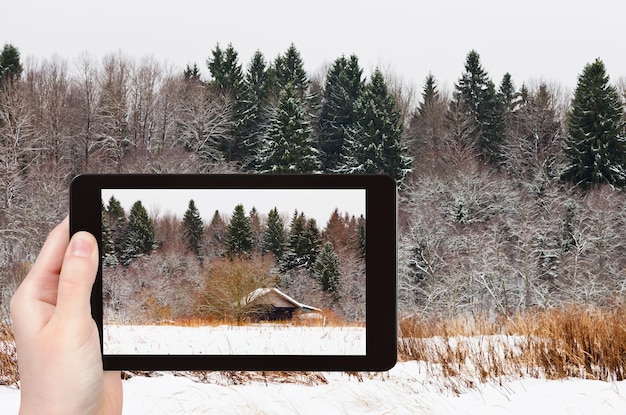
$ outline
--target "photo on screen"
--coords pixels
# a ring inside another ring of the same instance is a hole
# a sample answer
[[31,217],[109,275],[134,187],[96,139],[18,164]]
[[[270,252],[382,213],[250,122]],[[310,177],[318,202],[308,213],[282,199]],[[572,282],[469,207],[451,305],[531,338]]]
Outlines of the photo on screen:
[[103,355],[366,355],[366,238],[366,189],[258,189],[153,189],[102,189],[102,289]]

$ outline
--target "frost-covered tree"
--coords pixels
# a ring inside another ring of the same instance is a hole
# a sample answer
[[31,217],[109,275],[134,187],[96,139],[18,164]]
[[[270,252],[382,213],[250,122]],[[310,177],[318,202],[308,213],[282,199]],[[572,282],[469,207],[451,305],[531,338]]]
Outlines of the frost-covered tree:
[[331,171],[337,168],[346,138],[346,133],[356,122],[354,105],[361,94],[364,86],[362,78],[362,70],[359,65],[357,55],[353,55],[348,59],[343,56],[335,60],[327,75],[326,82],[323,94],[318,122],[320,158],[323,171]]
[[181,234],[182,240],[187,251],[195,254],[200,260],[202,257],[202,252],[201,250],[204,227],[202,219],[193,199],[190,199],[187,210],[185,211],[181,225]]
[[278,261],[282,257],[285,249],[285,231],[283,223],[279,215],[277,208],[271,209],[268,215],[266,228],[263,237],[263,245],[262,243],[263,252],[272,252]]
[[105,56],[103,60],[101,76],[99,77],[101,90],[96,114],[96,120],[99,126],[96,138],[98,148],[105,153],[108,159],[112,161],[109,165],[114,165],[116,172],[121,173],[123,159],[135,145],[129,133],[129,90],[130,62],[120,53]]
[[135,258],[144,254],[150,254],[155,247],[154,232],[154,226],[146,210],[140,201],[136,201],[132,206],[128,220],[128,225],[124,233],[123,246],[121,257],[122,264],[126,266]]
[[566,178],[584,187],[606,183],[617,186],[624,186],[626,182],[626,138],[624,134],[624,111],[616,88],[610,85],[604,63],[598,58],[594,63],[586,65],[582,73],[579,77],[568,121],[568,133],[564,142],[564,149],[568,162],[565,174]]
[[314,274],[321,286],[322,290],[334,294],[336,299],[338,296],[339,288],[340,266],[338,257],[331,242],[325,243],[315,261],[312,268]]
[[348,132],[346,150],[341,159],[337,172],[348,173],[386,173],[400,182],[410,170],[412,159],[406,155],[406,149],[401,143],[402,126],[400,113],[397,109],[395,100],[388,90],[387,85],[380,70],[376,69],[369,83],[365,86],[362,94],[355,104],[356,124]]
[[313,132],[310,121],[303,104],[293,86],[289,83],[281,93],[278,105],[270,122],[264,142],[257,156],[258,170],[267,173],[310,173],[319,170],[318,151],[313,145]]
[[246,215],[243,204],[238,204],[234,209],[232,216],[227,228],[225,236],[225,241],[226,253],[229,258],[249,256],[253,247],[253,237],[251,227],[250,218]]

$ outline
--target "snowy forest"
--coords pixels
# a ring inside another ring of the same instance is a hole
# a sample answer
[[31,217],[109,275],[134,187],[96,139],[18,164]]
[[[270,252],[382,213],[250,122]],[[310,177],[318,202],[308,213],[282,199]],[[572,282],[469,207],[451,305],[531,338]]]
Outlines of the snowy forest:
[[[105,324],[178,322],[199,319],[236,324],[264,320],[264,309],[250,300],[250,295],[261,289],[277,288],[298,300],[324,310],[326,316],[332,315],[334,322],[365,323],[365,219],[334,210],[322,230],[314,218],[307,218],[304,212],[295,211],[289,221],[275,208],[266,213],[260,213],[253,206],[247,214],[243,204],[236,204],[229,218],[216,210],[209,222],[205,224],[195,201],[191,199],[182,219],[171,212],[150,217],[141,201],[135,202],[128,215],[115,197],[111,196],[103,211],[103,292]],[[280,314],[280,319],[287,319],[293,316]]]
[[[6,319],[9,298],[28,271],[50,229],[66,215],[70,179],[81,173],[386,173],[398,180],[399,192],[399,311],[404,315],[458,316],[473,315],[504,316],[533,309],[549,309],[570,304],[585,304],[609,308],[622,306],[626,293],[626,198],[622,187],[626,184],[625,98],[626,81],[609,79],[601,58],[582,67],[574,92],[552,82],[517,83],[509,73],[494,81],[475,50],[469,51],[451,90],[442,89],[434,73],[417,89],[379,68],[366,75],[356,55],[335,57],[324,71],[308,74],[295,44],[271,60],[258,51],[249,62],[241,62],[233,45],[215,45],[204,64],[210,76],[203,76],[197,63],[176,69],[151,57],[131,58],[118,51],[98,60],[86,53],[71,61],[59,56],[22,59],[17,46],[6,44],[0,53],[0,307]],[[138,259],[115,254],[115,236],[108,259],[124,263],[110,267],[149,267],[176,274],[185,260],[197,264],[227,257],[228,244],[216,247],[205,240],[201,259],[193,246],[165,246]],[[179,222],[167,218],[154,222],[155,241],[181,230]],[[338,253],[338,241],[330,241],[342,268],[359,268],[355,255]],[[218,228],[229,228],[226,218],[204,218],[205,239]],[[349,229],[353,224],[338,212],[338,221]],[[286,237],[292,232],[296,215],[285,226]],[[103,201],[107,215],[115,207]],[[270,212],[263,212],[263,220],[270,224]],[[109,223],[111,235],[115,235],[115,223]],[[349,313],[347,304],[337,312]],[[244,217],[255,222],[248,210]]]

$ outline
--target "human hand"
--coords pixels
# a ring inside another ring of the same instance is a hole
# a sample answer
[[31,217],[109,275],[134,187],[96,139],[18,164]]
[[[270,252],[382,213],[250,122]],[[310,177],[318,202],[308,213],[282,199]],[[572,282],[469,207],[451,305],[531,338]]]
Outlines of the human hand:
[[67,217],[50,234],[31,270],[13,296],[10,306],[16,344],[21,394],[20,414],[81,414],[120,414],[122,410],[122,388],[120,372],[103,372],[98,329],[91,315],[90,296],[98,265],[98,252],[96,239],[88,232],[77,232],[68,243],[69,223]]

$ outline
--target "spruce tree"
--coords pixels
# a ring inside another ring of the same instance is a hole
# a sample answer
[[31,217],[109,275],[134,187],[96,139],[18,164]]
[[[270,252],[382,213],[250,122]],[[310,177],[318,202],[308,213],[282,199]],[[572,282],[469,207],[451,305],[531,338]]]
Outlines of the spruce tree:
[[279,91],[285,88],[287,85],[291,84],[301,99],[303,99],[310,83],[304,67],[304,63],[299,52],[293,43],[292,43],[287,50],[284,55],[280,55],[274,60],[273,75],[276,83],[276,87]]
[[183,73],[184,80],[187,82],[200,82],[200,71],[197,65],[198,64],[194,62],[193,66],[187,65]]
[[228,226],[220,214],[218,210],[216,210],[209,224],[207,231],[208,235],[207,238],[207,254],[211,257],[216,257],[223,256],[226,250],[225,245],[225,238]]
[[198,259],[202,259],[202,238],[204,230],[204,225],[198,210],[193,199],[188,202],[188,207],[184,214],[182,223],[181,224],[181,237],[186,250],[195,254]]
[[242,106],[245,107],[245,118],[235,127],[243,142],[243,168],[247,170],[254,170],[256,167],[256,157],[266,131],[271,112],[269,100],[269,95],[271,86],[270,82],[270,78],[264,56],[259,50],[253,56],[247,68],[244,80],[245,84],[245,92],[242,97]]
[[337,299],[339,295],[339,287],[340,267],[338,257],[331,242],[326,242],[315,261],[312,268],[314,274],[321,286],[322,290],[331,293]]
[[119,201],[113,196],[111,196],[107,204],[105,217],[108,225],[109,226],[115,254],[120,258],[122,254],[124,241],[124,236],[127,224],[126,214]]
[[468,139],[483,160],[498,163],[500,160],[502,149],[504,125],[504,115],[502,103],[493,83],[480,62],[480,55],[474,49],[467,55],[464,72],[455,87],[456,91],[451,105],[457,105],[474,126],[472,133]]
[[222,141],[219,146],[225,160],[241,162],[246,156],[246,142],[249,138],[251,125],[253,121],[253,108],[255,104],[255,99],[245,81],[242,67],[239,61],[237,52],[230,43],[224,51],[218,44],[212,52],[212,57],[207,60],[207,65],[210,71],[212,78],[209,85],[216,91],[228,98],[231,103],[232,111],[230,138]]
[[624,135],[624,111],[616,88],[610,85],[604,64],[599,58],[593,63],[586,65],[582,73],[579,77],[577,86],[569,115],[567,127],[568,133],[564,141],[564,149],[568,162],[564,176],[571,181],[584,187],[606,183],[616,186],[624,186],[626,182],[626,139]]
[[263,252],[271,252],[275,256],[277,260],[281,259],[285,250],[285,232],[283,224],[276,207],[271,209],[268,215],[267,226],[263,235]]
[[[428,157],[431,155],[438,155],[441,141],[442,141],[446,102],[441,96],[436,78],[430,72],[425,80],[422,95],[422,99],[412,117],[408,133],[409,138],[407,144],[410,156],[416,156],[421,153]],[[426,153],[427,148],[433,151],[430,153]]]
[[272,173],[311,173],[319,170],[318,152],[313,145],[312,128],[303,104],[290,83],[281,93],[278,105],[270,122],[266,137],[257,157],[258,171]]
[[106,210],[102,204],[101,226],[102,236],[102,250],[103,266],[114,266],[119,263],[115,253],[114,245],[109,224],[107,218]]
[[218,43],[213,50],[212,55],[207,61],[207,66],[210,72],[212,78],[210,82],[211,86],[226,92],[233,94],[240,86],[243,79],[243,75],[241,66],[238,61],[238,54],[231,43],[223,51]]
[[298,213],[296,210],[291,220],[287,244],[280,266],[282,271],[305,265],[306,261],[305,253],[306,249],[305,230],[306,232],[306,219],[303,213]]
[[395,100],[388,90],[387,85],[380,70],[376,69],[370,81],[365,87],[362,94],[355,104],[356,125],[348,131],[347,147],[345,153],[341,158],[340,166],[337,171],[343,173],[386,173],[398,181],[402,180],[411,168],[412,159],[405,155],[406,149],[400,142],[402,131],[401,115],[397,109]]
[[263,237],[262,220],[255,206],[251,210],[249,216],[252,236],[253,246],[253,253],[260,253],[262,249],[262,239]]
[[311,268],[313,265],[318,255],[320,250],[321,240],[321,233],[318,227],[315,219],[311,218],[307,220],[303,241],[304,243],[302,255],[305,261],[304,264],[307,268]]
[[155,244],[154,235],[154,228],[146,210],[140,201],[136,201],[132,206],[128,220],[128,225],[124,234],[123,247],[121,258],[122,265],[129,265],[132,260],[137,257],[146,254],[150,254],[154,248]]
[[357,56],[352,55],[349,60],[342,56],[336,60],[328,72],[321,105],[318,123],[320,158],[322,171],[332,171],[336,169],[343,149],[347,131],[355,125],[355,114],[354,105],[360,96],[364,86],[362,78],[362,70],[359,65]]
[[20,77],[23,70],[20,60],[20,54],[18,49],[14,46],[10,44],[5,44],[0,54],[0,87],[7,83],[19,80]]
[[225,241],[226,253],[229,258],[242,257],[249,256],[253,247],[253,238],[249,216],[246,215],[243,204],[238,204],[234,209],[231,219],[226,230]]

